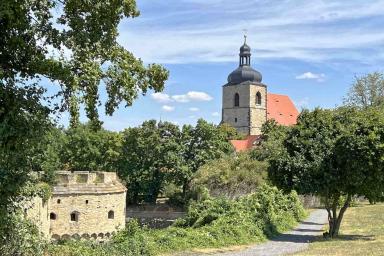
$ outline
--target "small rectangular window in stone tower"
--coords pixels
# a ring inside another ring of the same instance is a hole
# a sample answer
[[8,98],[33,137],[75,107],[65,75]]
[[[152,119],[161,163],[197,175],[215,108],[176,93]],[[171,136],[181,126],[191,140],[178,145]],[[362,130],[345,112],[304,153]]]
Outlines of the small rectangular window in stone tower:
[[77,222],[79,217],[79,213],[77,212],[73,212],[70,214],[70,218],[72,222],[73,221]]

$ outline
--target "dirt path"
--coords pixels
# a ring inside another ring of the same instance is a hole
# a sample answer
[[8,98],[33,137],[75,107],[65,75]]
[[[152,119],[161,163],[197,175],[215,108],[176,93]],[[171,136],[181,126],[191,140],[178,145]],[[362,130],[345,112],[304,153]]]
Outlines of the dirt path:
[[203,255],[228,256],[278,256],[290,254],[304,250],[309,246],[309,242],[318,236],[322,234],[322,230],[323,226],[327,223],[327,214],[325,210],[314,210],[306,220],[302,222],[293,230],[279,236],[265,243],[252,246],[244,250],[240,251],[234,251],[222,253],[206,254],[200,254]]

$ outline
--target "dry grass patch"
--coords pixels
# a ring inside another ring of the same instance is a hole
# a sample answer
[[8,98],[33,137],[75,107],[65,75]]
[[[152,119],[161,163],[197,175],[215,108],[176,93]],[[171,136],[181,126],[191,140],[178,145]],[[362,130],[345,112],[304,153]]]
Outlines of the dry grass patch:
[[384,251],[384,204],[369,205],[365,203],[357,207],[349,208],[347,211],[341,227],[341,234],[339,238],[331,240],[319,239],[311,244],[308,250],[295,255],[307,256],[312,255],[330,255],[337,256],[341,255],[360,256],[362,255],[369,256],[383,255]]

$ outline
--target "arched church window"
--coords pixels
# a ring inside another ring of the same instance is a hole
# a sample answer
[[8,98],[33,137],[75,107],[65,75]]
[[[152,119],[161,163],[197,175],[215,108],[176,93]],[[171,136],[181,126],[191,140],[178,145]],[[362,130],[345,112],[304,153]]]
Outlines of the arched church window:
[[239,106],[239,94],[237,93],[235,93],[234,98],[234,106],[237,107]]
[[261,94],[262,93],[258,92],[256,94],[256,105],[261,105],[261,99],[262,101],[261,97]]
[[108,219],[114,219],[114,211],[110,210],[108,213]]

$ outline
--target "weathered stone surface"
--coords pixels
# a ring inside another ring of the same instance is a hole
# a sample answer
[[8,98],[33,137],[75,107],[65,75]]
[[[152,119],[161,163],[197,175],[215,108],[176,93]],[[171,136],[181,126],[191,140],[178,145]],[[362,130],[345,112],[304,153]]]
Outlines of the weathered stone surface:
[[126,215],[125,213],[126,189],[117,179],[116,173],[104,172],[97,172],[93,173],[85,172],[59,172],[57,176],[57,185],[54,186],[52,196],[45,205],[41,204],[38,197],[28,212],[28,217],[34,221],[45,235],[54,239],[66,238],[82,239],[106,239],[119,229],[124,228]]
[[[238,132],[249,135],[257,135],[261,134],[261,126],[267,121],[267,108],[266,110],[267,89],[266,85],[259,83],[244,83],[236,85],[227,85],[223,86],[222,118],[222,122],[229,124],[237,129]],[[239,106],[236,106],[234,101],[236,92],[239,94]],[[261,104],[257,104],[256,99],[256,95],[259,91],[261,95]]]

